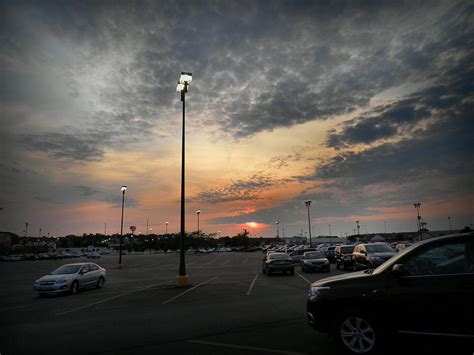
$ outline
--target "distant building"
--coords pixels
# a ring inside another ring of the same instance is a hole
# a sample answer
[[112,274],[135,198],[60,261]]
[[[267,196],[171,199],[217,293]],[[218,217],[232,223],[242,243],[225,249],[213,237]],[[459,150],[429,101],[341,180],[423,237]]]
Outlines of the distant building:
[[292,236],[294,237],[290,237],[282,238],[282,239],[286,245],[293,244],[299,245],[306,244],[308,243],[308,239],[306,237],[296,236]]

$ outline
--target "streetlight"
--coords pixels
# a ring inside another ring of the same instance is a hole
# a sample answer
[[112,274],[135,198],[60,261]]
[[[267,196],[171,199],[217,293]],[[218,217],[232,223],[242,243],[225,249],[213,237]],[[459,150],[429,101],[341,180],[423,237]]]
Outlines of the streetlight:
[[41,238],[41,236],[42,228],[39,228],[39,238]]
[[332,233],[331,235],[331,224],[328,225],[329,229],[329,235],[331,238]]
[[[151,236],[148,237],[149,249],[149,253],[151,256],[152,251],[151,253]],[[148,233],[149,231],[151,235],[152,229],[153,228],[148,228],[150,229],[147,228],[147,237],[149,235]],[[147,223],[148,225],[148,221],[147,219]]]
[[359,226],[360,221],[357,220],[356,222],[357,228],[357,232],[359,238],[360,236],[360,224]]
[[310,215],[310,211],[311,201],[305,201],[305,204],[307,208],[308,216],[309,231],[310,241],[310,247],[312,247],[312,239],[311,228]]
[[165,233],[167,236],[168,232],[168,226],[169,222],[165,222],[165,229],[166,233]]
[[386,221],[384,221],[384,228],[386,234],[387,232],[387,228]]
[[122,254],[123,234],[123,226],[124,206],[124,198],[127,187],[126,185],[122,185],[121,189],[122,193],[122,200],[121,219],[121,228],[120,237],[119,256],[119,267],[122,267]]
[[190,73],[182,72],[177,86],[176,91],[181,93],[182,109],[182,155],[181,178],[181,210],[180,233],[180,252],[179,275],[177,276],[176,283],[177,286],[186,286],[188,283],[188,276],[186,275],[185,260],[185,247],[184,243],[185,229],[185,95],[187,92],[188,86],[192,80],[192,74]]
[[25,222],[25,237],[29,236],[28,235],[28,227],[29,223],[27,222]]
[[279,238],[279,223],[281,223],[277,220],[275,223],[277,226],[277,236],[275,237]]
[[198,237],[200,234],[200,216],[201,210],[197,210],[195,211],[197,215],[197,227]]
[[449,224],[450,233],[452,233],[451,218],[452,217],[448,216],[448,220]]
[[420,206],[421,208],[421,203],[415,203],[413,204],[417,211],[417,226],[420,239],[421,241],[422,237],[422,233],[421,228],[422,228],[421,223],[421,217],[419,212]]

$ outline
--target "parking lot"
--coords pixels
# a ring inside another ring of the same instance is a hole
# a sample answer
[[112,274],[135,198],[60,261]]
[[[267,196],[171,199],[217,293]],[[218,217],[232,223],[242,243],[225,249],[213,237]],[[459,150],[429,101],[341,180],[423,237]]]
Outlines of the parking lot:
[[[87,259],[28,261],[0,264],[2,287],[0,291],[0,354],[65,353],[119,354],[124,353],[248,354],[338,354],[335,342],[328,339],[327,335],[318,333],[307,326],[305,306],[309,284],[318,279],[340,273],[332,263],[330,273],[301,273],[299,266],[294,276],[284,275],[265,276],[261,272],[262,252],[249,253],[186,254],[187,271],[191,285],[185,289],[174,287],[180,254],[125,255],[122,269],[117,268],[118,256],[110,255],[92,261],[107,269],[107,282],[103,289],[85,290],[74,296],[58,296],[41,298],[33,294],[32,285],[35,280],[65,263],[85,261]],[[420,351],[433,351],[439,347],[427,343],[417,345]],[[396,342],[392,348],[395,353],[406,345]]]

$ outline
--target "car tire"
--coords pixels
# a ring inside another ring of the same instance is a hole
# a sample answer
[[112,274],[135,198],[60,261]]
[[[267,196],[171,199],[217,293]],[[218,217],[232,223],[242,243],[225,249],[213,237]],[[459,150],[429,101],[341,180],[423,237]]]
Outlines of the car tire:
[[96,287],[98,289],[100,289],[104,287],[105,279],[102,277],[101,276],[97,282]]
[[290,269],[290,274],[292,277],[295,273],[295,270],[293,269],[291,271]]
[[383,336],[373,316],[363,313],[356,312],[352,313],[348,313],[343,316],[339,317],[335,324],[334,333],[336,342],[344,354],[360,354],[369,355],[375,353],[383,342]]
[[73,295],[77,294],[79,291],[79,283],[76,281],[74,281],[71,285],[70,289],[70,293]]

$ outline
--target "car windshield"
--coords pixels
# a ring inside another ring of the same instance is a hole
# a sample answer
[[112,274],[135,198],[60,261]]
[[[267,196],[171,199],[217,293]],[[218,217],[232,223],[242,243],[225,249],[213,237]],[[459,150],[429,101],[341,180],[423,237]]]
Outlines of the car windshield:
[[280,253],[274,253],[269,256],[269,258],[273,260],[278,259],[288,259],[288,255]]
[[365,248],[368,253],[373,253],[390,252],[394,252],[394,251],[390,246],[383,244],[379,244],[375,245],[366,245]]
[[344,253],[352,253],[354,248],[354,246],[344,246],[342,247],[341,248],[341,252]]
[[325,257],[323,253],[319,252],[309,252],[304,254],[306,259],[312,259],[323,258]]
[[72,274],[74,274],[78,272],[82,266],[83,265],[64,265],[60,267],[52,272],[50,273],[53,275]]

